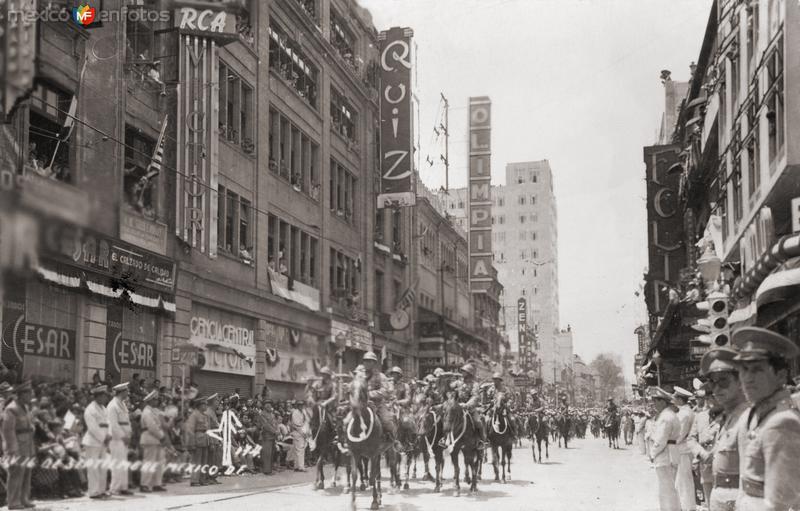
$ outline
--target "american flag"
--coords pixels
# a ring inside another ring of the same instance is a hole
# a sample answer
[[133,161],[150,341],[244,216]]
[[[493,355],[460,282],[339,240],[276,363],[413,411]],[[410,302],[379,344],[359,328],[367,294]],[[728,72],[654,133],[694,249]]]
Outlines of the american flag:
[[159,174],[162,168],[162,165],[164,149],[165,137],[168,120],[167,114],[165,115],[155,149],[146,173],[143,179],[148,181]]

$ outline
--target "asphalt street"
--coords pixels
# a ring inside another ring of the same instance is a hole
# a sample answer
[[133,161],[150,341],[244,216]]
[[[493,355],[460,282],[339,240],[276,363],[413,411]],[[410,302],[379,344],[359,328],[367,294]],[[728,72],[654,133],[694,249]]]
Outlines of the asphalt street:
[[[542,464],[534,464],[528,442],[513,451],[512,480],[506,484],[494,482],[491,466],[486,464],[477,495],[469,495],[463,482],[461,496],[455,497],[451,469],[447,460],[442,493],[433,493],[433,483],[411,480],[409,490],[388,489],[388,477],[384,477],[383,509],[387,511],[463,511],[491,509],[537,511],[621,511],[625,510],[652,511],[658,509],[655,472],[633,446],[618,450],[609,450],[604,439],[590,439],[576,440],[567,450],[551,446],[550,458]],[[36,507],[61,511],[106,511],[191,510],[210,511],[219,509],[312,511],[350,509],[350,496],[344,493],[341,486],[316,492],[309,481],[313,476],[310,472],[303,474],[289,473],[268,477],[226,478],[224,485],[189,489],[187,483],[171,485],[168,493],[141,495],[125,499],[91,501],[87,498],[53,502],[38,502]],[[357,492],[356,509],[369,509],[372,492]],[[329,467],[325,473],[329,485],[332,475]],[[340,470],[340,477],[344,483],[344,471]],[[420,462],[418,476],[422,475]]]

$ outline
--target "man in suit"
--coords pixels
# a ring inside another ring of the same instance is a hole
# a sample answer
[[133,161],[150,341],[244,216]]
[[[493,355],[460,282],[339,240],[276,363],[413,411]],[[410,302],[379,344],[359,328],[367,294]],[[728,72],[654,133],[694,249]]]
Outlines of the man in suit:
[[13,463],[8,466],[6,489],[8,502],[8,510],[23,509],[33,507],[30,496],[31,475],[32,469],[26,467],[26,458],[36,455],[33,437],[33,427],[30,415],[29,407],[33,391],[31,382],[25,382],[18,386],[14,391],[17,397],[7,405],[2,415],[2,429],[3,451],[4,455],[10,457],[20,456],[19,462]]
[[108,447],[112,438],[109,430],[106,406],[109,400],[109,391],[107,385],[99,385],[91,389],[93,400],[86,408],[84,412],[84,422],[86,426],[86,432],[83,437],[82,442],[87,460],[91,460],[92,464],[87,468],[88,490],[89,497],[93,499],[107,498],[106,488],[108,476],[108,470],[100,464],[108,452]]
[[109,403],[107,407],[108,424],[111,437],[109,448],[115,467],[111,471],[111,478],[110,493],[120,495],[130,495],[134,494],[129,489],[129,483],[128,468],[118,468],[128,460],[128,452],[132,431],[126,402],[128,395],[129,382],[124,382],[113,387],[114,396]]
[[[208,454],[208,463],[213,466],[216,466],[218,471],[222,468],[223,447],[221,442],[215,438],[209,437]],[[208,418],[208,426],[210,430],[215,430],[219,428],[219,420],[217,414],[217,409],[219,402],[219,395],[215,393],[206,398],[207,407],[205,413]],[[221,484],[217,479],[216,475],[208,477],[208,484]],[[234,396],[237,403],[238,401],[238,388]],[[235,406],[233,395],[231,398],[231,407]]]
[[262,412],[258,417],[260,429],[261,445],[262,473],[269,476],[272,472],[273,450],[275,441],[278,433],[278,422],[275,416],[272,408],[272,404],[268,401],[263,406]]
[[[209,428],[209,420],[206,414],[207,404],[206,399],[202,397],[197,397],[191,402],[194,408],[185,423],[186,445],[192,456],[192,464],[196,467],[201,467],[208,464],[208,455],[209,437],[206,432]],[[198,470],[193,470],[191,474],[191,486],[203,486],[208,484],[208,475]]]
[[159,397],[157,390],[151,390],[143,400],[145,406],[141,418],[142,431],[140,440],[140,444],[143,450],[143,461],[147,469],[143,469],[141,476],[141,491],[147,493],[153,491],[166,491],[162,484],[164,467],[166,460],[164,445],[166,438],[166,433],[162,427],[162,423],[159,411],[156,407]]
[[659,387],[652,387],[650,391],[650,397],[658,414],[654,424],[651,440],[650,460],[654,464],[658,481],[660,511],[681,511],[681,506],[675,484],[676,475],[679,457],[676,445],[680,435],[681,427],[679,419],[671,407],[672,396]]
[[679,458],[675,484],[680,499],[682,511],[694,511],[696,507],[696,500],[694,482],[692,471],[692,450],[688,440],[694,424],[695,414],[688,402],[693,394],[685,389],[675,385],[673,396],[673,403],[677,408],[677,416],[680,423],[680,435],[677,441],[677,446]]
[[738,439],[741,471],[741,488],[736,507],[737,511],[783,511],[800,509],[800,486],[797,481],[800,470],[800,411],[784,386],[788,380],[791,362],[800,354],[798,346],[787,337],[763,328],[755,327],[742,327],[732,333],[732,344],[740,350],[734,360],[737,364],[740,379],[744,393],[751,406],[743,415],[745,420],[740,424]]

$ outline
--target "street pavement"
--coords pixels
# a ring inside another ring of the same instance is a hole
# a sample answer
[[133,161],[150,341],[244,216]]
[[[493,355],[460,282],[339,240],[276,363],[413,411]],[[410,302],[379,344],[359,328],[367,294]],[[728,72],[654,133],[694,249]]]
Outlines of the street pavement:
[[[512,481],[505,484],[493,481],[491,464],[484,465],[483,480],[479,482],[477,495],[471,496],[463,480],[461,497],[454,496],[451,467],[447,458],[442,493],[432,493],[432,483],[411,480],[409,490],[396,490],[388,487],[388,476],[384,476],[382,509],[389,511],[474,511],[494,508],[509,511],[521,510],[530,511],[655,511],[658,507],[655,472],[634,446],[616,450],[609,449],[604,439],[590,438],[575,440],[568,450],[551,445],[550,458],[542,464],[533,464],[529,442],[513,450]],[[168,493],[142,495],[103,501],[92,501],[86,498],[61,501],[37,501],[37,507],[57,511],[106,511],[191,510],[209,511],[235,507],[236,511],[273,509],[297,511],[350,510],[350,496],[343,493],[341,486],[318,491],[312,489],[313,471],[304,473],[285,472],[268,477],[259,475],[224,478],[221,485],[189,489],[188,482],[170,485]],[[357,510],[368,509],[371,503],[371,491],[357,493]],[[326,487],[330,484],[332,468],[326,470]],[[418,476],[423,476],[421,459],[418,468]],[[340,486],[344,481],[344,470],[340,470]]]

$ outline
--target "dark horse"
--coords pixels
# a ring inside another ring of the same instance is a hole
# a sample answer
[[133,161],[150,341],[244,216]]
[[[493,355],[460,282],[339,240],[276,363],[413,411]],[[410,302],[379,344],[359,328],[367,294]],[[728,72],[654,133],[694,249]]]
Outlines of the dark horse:
[[[404,452],[406,457],[405,478],[403,489],[409,489],[408,483],[409,479],[411,463],[416,458],[418,447],[417,428],[413,416],[405,411],[400,411],[397,415],[398,424],[397,433],[397,439],[402,447],[402,452],[396,453],[394,470],[392,472],[393,486],[400,487],[401,482],[400,479],[402,455]],[[387,459],[391,454],[387,453]]]
[[492,463],[495,475],[495,481],[500,481],[500,474],[498,468],[498,459],[502,467],[502,482],[506,483],[506,466],[508,473],[508,480],[510,480],[512,451],[514,444],[514,440],[512,420],[506,404],[505,396],[503,392],[498,392],[496,396],[495,401],[488,428],[488,439],[491,445],[492,453]]
[[[375,510],[380,508],[382,499],[380,463],[383,452],[390,453],[390,466],[392,468],[394,452],[390,443],[384,442],[382,427],[376,411],[368,405],[368,391],[367,380],[364,375],[357,375],[351,383],[350,392],[350,402],[351,414],[345,422],[345,433],[351,455],[351,473],[352,489],[356,487],[358,474],[359,460],[365,459],[369,461],[370,472],[369,479],[373,494],[373,498],[370,509]],[[351,494],[351,509],[355,510],[355,490]]]
[[562,413],[559,413],[556,419],[556,426],[558,430],[558,446],[561,447],[561,440],[563,437],[564,444],[564,448],[567,449],[571,433],[572,419],[568,413]]
[[456,496],[460,495],[460,476],[459,453],[463,454],[465,469],[465,482],[470,481],[470,492],[477,492],[478,466],[478,459],[481,454],[478,445],[480,434],[470,415],[452,395],[444,402],[443,415],[443,423],[447,445],[446,451],[450,453],[453,466],[456,491]]
[[336,487],[336,474],[342,454],[334,442],[336,434],[334,417],[330,417],[330,412],[321,406],[318,405],[313,408],[311,420],[311,437],[309,443],[310,451],[317,454],[315,489],[324,489],[324,464],[327,459],[335,463],[335,468],[331,485]]
[[444,448],[440,445],[440,441],[444,438],[444,429],[442,417],[435,409],[426,407],[421,409],[416,418],[418,445],[420,450],[425,454],[432,455],[434,459],[435,471],[434,479],[435,483],[434,493],[441,491],[442,477],[442,473],[444,465]]
[[528,436],[531,440],[532,444],[533,461],[537,462],[536,450],[538,446],[538,463],[542,463],[542,442],[545,442],[545,458],[549,460],[549,426],[548,421],[543,415],[542,411],[534,411],[528,418]]
[[605,418],[604,423],[604,430],[608,439],[609,448],[613,447],[614,449],[618,449],[619,447],[618,443],[620,431],[620,418],[618,413],[608,413]]

